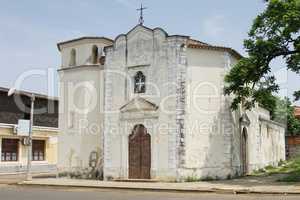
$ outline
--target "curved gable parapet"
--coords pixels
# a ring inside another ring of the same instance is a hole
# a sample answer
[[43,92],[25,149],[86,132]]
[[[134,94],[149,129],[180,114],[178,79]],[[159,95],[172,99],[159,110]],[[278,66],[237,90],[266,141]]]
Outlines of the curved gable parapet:
[[[164,37],[167,38],[169,37],[168,33],[163,29],[159,27],[157,27],[153,29],[147,27],[142,25],[138,25],[134,27],[129,31],[125,34],[121,34],[117,36],[114,40],[113,45],[114,47],[118,46],[118,42],[119,44],[124,38],[125,36],[125,40],[131,37],[138,32],[143,31],[146,33],[148,32],[149,34],[149,36],[154,34],[155,35],[159,35]],[[107,49],[109,48],[111,47],[107,47]]]
[[125,34],[122,34],[118,36],[115,40],[114,45],[113,45],[115,49],[122,45],[122,44],[126,43],[127,37]]
[[154,30],[153,28],[153,33],[155,38],[159,38],[163,40],[166,40],[168,37],[168,33],[161,28],[155,28]]
[[141,25],[140,25],[138,26],[137,26],[129,32],[127,34],[127,39],[129,40],[136,37],[137,36],[143,35],[143,37],[148,38],[152,38],[153,36],[153,30],[149,28],[145,27]]
[[163,34],[166,36],[164,37],[168,37],[169,35],[165,30],[159,27],[157,27],[153,29],[153,31],[154,33]]
[[121,34],[119,35],[115,38],[114,43],[116,43],[120,38],[125,37],[126,39],[126,34]]

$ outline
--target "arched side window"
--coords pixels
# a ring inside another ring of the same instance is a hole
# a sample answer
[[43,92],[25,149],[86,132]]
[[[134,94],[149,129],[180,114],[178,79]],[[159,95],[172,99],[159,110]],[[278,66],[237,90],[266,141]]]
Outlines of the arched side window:
[[134,77],[134,93],[145,93],[146,91],[146,78],[144,74],[140,71],[139,72],[138,71]]
[[72,49],[70,55],[70,59],[69,66],[75,66],[76,64],[76,50],[74,49]]
[[92,48],[92,64],[98,64],[99,57],[98,48],[95,44]]

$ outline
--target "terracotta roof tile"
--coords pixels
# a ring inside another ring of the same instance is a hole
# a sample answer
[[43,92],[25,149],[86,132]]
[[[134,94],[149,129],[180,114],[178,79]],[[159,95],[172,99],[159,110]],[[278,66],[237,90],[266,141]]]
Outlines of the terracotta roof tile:
[[295,111],[294,112],[296,117],[300,117],[300,107],[299,106],[295,106]]
[[208,44],[198,40],[193,39],[189,39],[188,41],[188,45],[210,45]]
[[240,53],[233,49],[228,47],[216,46],[211,45],[204,43],[203,44],[199,43],[190,43],[189,45],[188,43],[188,48],[201,49],[211,50],[222,51],[226,51],[232,54],[239,59],[244,57],[240,54]]

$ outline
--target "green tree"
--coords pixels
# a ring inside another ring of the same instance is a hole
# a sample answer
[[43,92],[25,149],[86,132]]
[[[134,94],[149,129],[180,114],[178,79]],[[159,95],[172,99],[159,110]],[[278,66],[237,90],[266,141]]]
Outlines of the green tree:
[[286,133],[289,135],[293,135],[300,134],[300,121],[295,117],[294,112],[294,107],[293,107],[291,102],[288,98],[282,99],[278,98],[280,97],[275,97],[276,101],[276,107],[273,111],[272,114],[272,118],[273,120],[282,124],[286,125]]
[[[300,0],[270,0],[266,2],[266,10],[256,18],[248,35],[248,39],[244,41],[244,46],[248,54],[248,57],[243,58],[232,68],[230,72],[225,78],[226,85],[225,89],[225,93],[229,95],[233,94],[234,99],[231,105],[232,109],[237,109],[240,104],[246,109],[251,109],[255,104],[257,102],[264,107],[270,110],[275,110],[276,98],[271,94],[278,92],[279,88],[275,78],[271,73],[271,68],[270,63],[277,58],[283,58],[286,63],[287,69],[298,74],[300,73]],[[300,91],[296,91],[295,96],[296,101],[300,99]]]

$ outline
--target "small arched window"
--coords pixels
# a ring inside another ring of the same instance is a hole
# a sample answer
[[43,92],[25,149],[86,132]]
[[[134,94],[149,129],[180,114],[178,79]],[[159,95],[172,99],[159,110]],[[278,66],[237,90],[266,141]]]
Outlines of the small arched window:
[[146,91],[146,78],[144,74],[140,71],[139,72],[138,71],[134,77],[134,93],[145,93]]
[[92,48],[92,64],[98,64],[99,55],[98,50],[98,48],[95,44]]
[[69,66],[75,66],[76,64],[76,50],[74,49],[72,49],[70,55],[70,59]]

